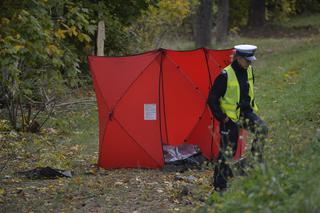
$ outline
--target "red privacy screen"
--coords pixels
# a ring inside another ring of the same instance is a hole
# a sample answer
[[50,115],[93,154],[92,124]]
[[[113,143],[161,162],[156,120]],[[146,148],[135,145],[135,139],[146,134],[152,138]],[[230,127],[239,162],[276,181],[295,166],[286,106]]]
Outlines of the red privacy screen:
[[[99,115],[99,155],[98,166],[105,168],[161,168],[164,164],[162,144],[177,146],[184,143],[197,144],[207,159],[218,158],[220,139],[218,122],[213,117],[206,103],[209,91],[214,80],[224,67],[230,64],[233,49],[223,50],[210,50],[202,48],[190,51],[156,50],[137,55],[122,57],[108,57],[88,56],[89,64],[93,79],[97,100]],[[241,136],[241,141],[235,158],[239,158],[244,150],[244,140]]]

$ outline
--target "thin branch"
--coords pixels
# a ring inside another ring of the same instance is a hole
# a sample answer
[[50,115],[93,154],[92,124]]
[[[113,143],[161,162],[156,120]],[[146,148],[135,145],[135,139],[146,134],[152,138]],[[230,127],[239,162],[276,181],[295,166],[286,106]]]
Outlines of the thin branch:
[[31,125],[33,123],[41,111],[45,111],[44,110],[45,107],[41,107],[36,113],[31,120],[30,123]]
[[22,121],[21,126],[22,124],[22,131],[26,130],[25,129],[25,123],[26,121],[24,113],[22,104],[21,103],[21,98],[19,95],[19,102],[18,103],[20,107]]
[[87,103],[92,103],[97,101],[95,100],[84,100],[80,101],[76,101],[72,102],[61,103],[57,105],[56,106],[56,107],[60,107],[70,105],[78,104]]
[[52,107],[51,108],[51,109],[46,118],[42,123],[39,128],[40,130],[43,126],[51,116],[55,107],[56,103],[57,102],[54,102]]
[[44,103],[40,101],[36,101],[24,94],[24,97],[32,103],[35,104],[39,104]]

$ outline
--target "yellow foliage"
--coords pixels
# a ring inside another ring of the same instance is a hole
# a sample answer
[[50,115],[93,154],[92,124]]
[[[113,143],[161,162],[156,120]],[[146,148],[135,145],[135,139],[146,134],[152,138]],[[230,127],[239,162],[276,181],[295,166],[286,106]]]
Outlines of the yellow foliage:
[[63,53],[63,51],[61,50],[56,46],[52,44],[51,44],[46,47],[46,51],[48,55],[54,55],[61,56]]
[[55,33],[55,36],[60,39],[64,39],[66,37],[65,34],[66,32],[67,34],[67,30],[58,29]]
[[292,70],[288,70],[285,74],[284,72],[284,77],[285,81],[286,81],[290,84],[295,84],[299,75],[299,74],[298,70],[294,70],[294,69]]
[[21,49],[24,48],[24,45],[16,45],[14,46],[15,52],[17,52]]
[[0,131],[9,131],[10,129],[9,122],[6,120],[0,120]]
[[75,26],[71,26],[68,30],[68,32],[69,36],[73,36],[71,35],[77,36],[78,34],[77,30]]
[[0,196],[4,195],[5,194],[5,190],[1,188],[0,189]]
[[91,38],[87,35],[83,33],[79,33],[79,36],[78,37],[81,42],[85,42],[89,43],[91,40]]
[[10,20],[7,18],[3,17],[2,19],[1,17],[1,23],[4,25],[6,25],[10,23]]

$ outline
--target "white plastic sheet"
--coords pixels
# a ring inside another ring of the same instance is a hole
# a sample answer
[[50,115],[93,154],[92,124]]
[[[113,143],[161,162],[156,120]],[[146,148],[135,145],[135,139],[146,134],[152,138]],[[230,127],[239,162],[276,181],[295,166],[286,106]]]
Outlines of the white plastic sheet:
[[177,161],[186,159],[190,157],[199,153],[200,153],[200,150],[198,146],[193,144],[180,144],[182,145],[175,146],[167,145],[163,145],[163,149],[165,161],[165,163],[171,163]]

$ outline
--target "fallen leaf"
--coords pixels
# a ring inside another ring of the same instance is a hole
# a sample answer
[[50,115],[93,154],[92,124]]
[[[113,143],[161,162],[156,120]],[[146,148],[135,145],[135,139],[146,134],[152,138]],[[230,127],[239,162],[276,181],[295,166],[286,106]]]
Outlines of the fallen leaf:
[[116,186],[123,185],[123,182],[119,181],[117,182],[115,182],[114,185]]
[[5,195],[6,191],[4,189],[0,188],[0,196],[1,196]]

